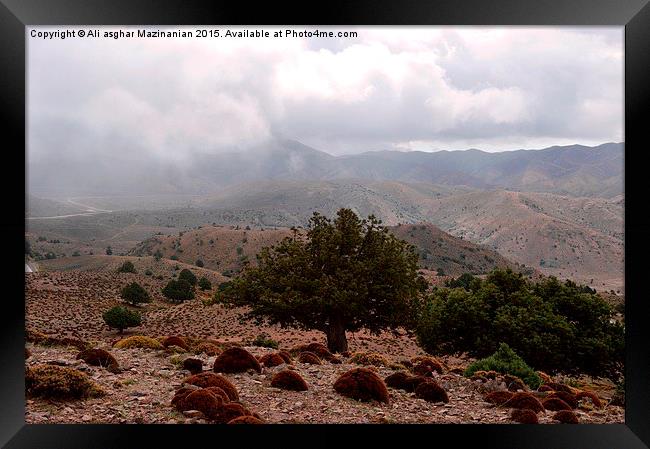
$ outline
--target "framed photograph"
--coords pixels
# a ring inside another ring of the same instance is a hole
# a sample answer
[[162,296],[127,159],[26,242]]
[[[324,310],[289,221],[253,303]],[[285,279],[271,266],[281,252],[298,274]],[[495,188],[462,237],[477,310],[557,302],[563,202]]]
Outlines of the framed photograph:
[[[338,439],[403,437],[505,448],[642,448],[650,446],[650,357],[644,273],[650,223],[646,217],[645,135],[640,115],[648,109],[650,7],[645,0],[565,2],[361,2],[322,5],[308,12],[197,1],[133,2],[0,0],[0,52],[5,79],[0,84],[12,178],[5,190],[17,209],[4,215],[12,253],[24,238],[24,275],[12,256],[11,293],[6,297],[0,443],[5,447],[127,447],[141,437],[166,447],[219,437],[303,442],[321,432]],[[22,181],[24,197],[12,193]]]

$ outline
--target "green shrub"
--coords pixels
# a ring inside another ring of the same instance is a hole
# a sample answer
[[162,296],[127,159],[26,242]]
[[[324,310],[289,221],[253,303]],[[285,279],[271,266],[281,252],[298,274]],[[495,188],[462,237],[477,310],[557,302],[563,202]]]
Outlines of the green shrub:
[[523,381],[532,389],[536,389],[541,385],[542,381],[538,374],[520,357],[505,343],[501,343],[495,353],[488,357],[479,360],[469,365],[464,374],[465,376],[470,377],[477,371],[494,371],[504,374],[508,374],[519,377]]
[[134,305],[141,303],[147,303],[152,301],[148,293],[141,285],[136,282],[134,282],[124,287],[121,291],[121,297],[126,301]]
[[159,250],[161,249],[157,249],[154,254],[153,256],[156,261],[160,261],[162,259],[163,255],[163,253]]
[[201,277],[198,282],[198,286],[201,290],[205,291],[206,290],[210,290],[212,287],[212,285],[210,281],[205,277]]
[[118,268],[117,272],[120,273],[136,273],[136,270],[133,263],[130,261],[126,261]]
[[252,341],[251,345],[254,346],[269,348],[278,349],[279,345],[277,341],[272,339],[266,334],[260,334]]
[[178,256],[174,254],[170,256],[170,259],[173,260],[177,261],[178,260]]
[[194,290],[192,286],[186,280],[181,279],[177,280],[170,280],[167,284],[163,289],[162,292],[164,296],[173,301],[178,302],[194,299]]
[[571,281],[561,282],[551,276],[535,283],[509,270],[493,270],[485,280],[473,279],[469,291],[462,288],[437,288],[426,298],[418,316],[416,331],[419,344],[428,352],[449,354],[465,352],[474,357],[485,357],[496,351],[499,342],[504,342],[536,369],[549,372],[579,373],[616,378],[622,373],[624,349],[624,327],[613,319],[614,309],[599,296],[588,292]]
[[204,267],[204,262],[200,259],[198,259],[195,263],[196,266],[199,267]]
[[197,277],[188,269],[183,269],[179,274],[178,280],[184,280],[192,286],[195,286],[197,283]]
[[29,397],[41,397],[51,399],[79,399],[89,397],[97,397],[105,395],[105,391],[85,374],[72,368],[54,365],[44,364],[26,368],[25,377],[25,384],[26,392]]
[[102,317],[106,324],[111,328],[117,328],[120,334],[124,329],[137,326],[141,324],[141,315],[137,312],[128,310],[126,307],[116,306],[103,313]]

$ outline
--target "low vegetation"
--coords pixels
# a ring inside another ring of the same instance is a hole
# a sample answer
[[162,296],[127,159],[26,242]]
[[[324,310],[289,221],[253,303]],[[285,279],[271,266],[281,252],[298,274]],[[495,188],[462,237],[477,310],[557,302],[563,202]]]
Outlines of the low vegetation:
[[466,352],[474,357],[485,357],[497,350],[500,342],[505,343],[535,369],[552,372],[581,373],[617,379],[622,373],[624,349],[624,326],[614,320],[614,309],[601,298],[570,281],[562,282],[552,277],[534,282],[508,269],[492,271],[485,280],[466,278],[455,282],[456,288],[435,288],[423,303],[416,329],[418,340],[422,347],[429,352],[446,353]]
[[152,301],[148,293],[141,285],[136,282],[134,282],[124,287],[121,291],[121,297],[127,302],[133,305],[137,305],[143,303],[148,303]]
[[176,280],[170,280],[167,284],[163,289],[162,292],[165,297],[174,302],[180,302],[188,300],[194,299],[195,296],[194,289],[190,283],[183,279]]
[[509,374],[517,377],[524,381],[527,385],[533,389],[537,388],[541,385],[542,381],[539,375],[521,358],[506,344],[502,343],[494,354],[488,357],[479,360],[469,365],[464,374],[469,377],[473,375],[478,371],[493,371],[503,374]]
[[131,327],[139,326],[142,320],[141,315],[135,311],[131,311],[124,307],[116,306],[103,313],[102,317],[105,323],[111,328],[118,329],[119,333],[122,333],[124,329]]

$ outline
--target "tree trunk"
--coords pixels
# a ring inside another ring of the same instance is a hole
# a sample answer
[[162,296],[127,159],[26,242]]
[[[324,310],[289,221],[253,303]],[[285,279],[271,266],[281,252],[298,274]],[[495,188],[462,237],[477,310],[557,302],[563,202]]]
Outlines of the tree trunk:
[[342,319],[337,316],[331,316],[327,332],[327,345],[329,350],[333,353],[348,352],[348,344],[345,331],[345,327]]

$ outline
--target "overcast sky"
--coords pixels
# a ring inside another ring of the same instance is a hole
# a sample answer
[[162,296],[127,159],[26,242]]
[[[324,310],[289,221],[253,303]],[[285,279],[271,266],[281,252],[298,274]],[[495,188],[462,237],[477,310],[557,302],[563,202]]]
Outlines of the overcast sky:
[[[29,158],[63,152],[137,151],[177,160],[197,152],[220,152],[254,145],[276,136],[293,139],[335,155],[385,149],[430,151],[474,148],[496,151],[578,143],[590,145],[623,140],[623,28],[509,27],[504,28],[454,27],[403,28],[369,27],[356,29],[358,38],[181,39],[41,39],[28,37],[28,108]],[[334,26],[333,31],[353,29]],[[58,29],[38,27],[39,31]]]

